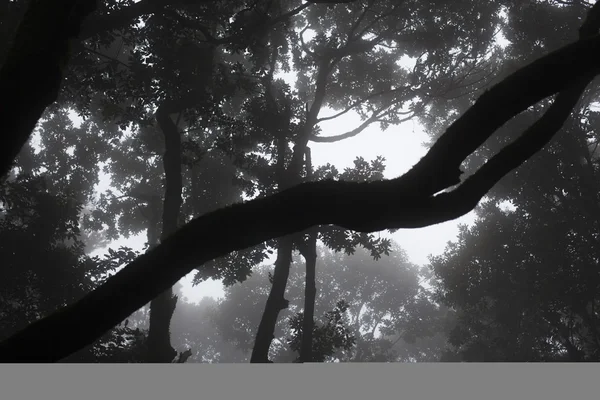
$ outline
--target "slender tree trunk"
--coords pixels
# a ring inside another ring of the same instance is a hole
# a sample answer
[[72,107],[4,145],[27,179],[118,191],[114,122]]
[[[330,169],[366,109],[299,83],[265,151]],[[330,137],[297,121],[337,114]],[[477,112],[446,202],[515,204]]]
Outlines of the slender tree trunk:
[[[285,130],[280,128],[278,133],[279,157],[276,171],[280,189],[284,190],[302,182],[302,168],[306,165],[308,180],[312,175],[312,163],[308,143],[314,127],[318,123],[317,118],[325,98],[327,79],[333,68],[333,63],[327,58],[321,62],[317,75],[315,97],[311,108],[307,110],[306,121],[302,132],[296,140],[289,167],[285,169],[285,157],[287,146],[286,136],[282,134]],[[268,362],[268,352],[270,344],[274,337],[274,330],[279,312],[289,304],[284,297],[295,240],[301,239],[301,233],[290,235],[280,241],[274,275],[278,275],[278,279],[274,278],[272,288],[257,334],[252,356],[251,363]],[[267,90],[270,106],[275,110],[279,110],[271,90]],[[285,129],[289,129],[289,118],[284,122]],[[283,115],[289,117],[284,107]],[[280,265],[280,255],[282,256]]]
[[[317,254],[316,249],[318,233],[318,229],[314,228],[309,230],[307,243],[299,247],[305,259],[306,270],[304,308],[302,338],[300,354],[300,362],[312,362],[313,358],[313,343],[314,315],[316,296],[317,292],[316,283],[316,266]],[[305,165],[307,173],[307,180],[313,181],[313,172],[311,150],[308,146],[305,150]]]
[[288,307],[288,302],[284,297],[288,279],[295,235],[289,235],[279,239],[278,250],[278,254],[273,275],[273,284],[258,328],[254,345],[250,361],[252,363],[269,363],[268,354],[274,335],[275,326],[280,311]]
[[[165,172],[165,194],[163,206],[162,229],[161,241],[177,230],[180,209],[182,201],[181,197],[182,187],[181,144],[181,138],[176,125],[172,120],[167,109],[162,105],[156,112],[156,118],[165,138],[165,152],[163,158],[163,164]],[[170,324],[178,298],[173,292],[171,287],[152,300],[150,307],[150,324],[148,338],[148,361],[155,363],[171,363],[175,358],[177,353],[171,345],[170,336]]]
[[301,346],[300,355],[300,362],[312,362],[313,358],[312,356],[315,302],[317,290],[316,285],[316,259],[317,261],[316,244],[317,236],[316,232],[310,232],[308,242],[302,251],[306,264],[305,291],[304,306],[303,325]]
[[171,363],[177,354],[171,345],[170,340],[170,322],[176,306],[177,301],[177,297],[173,294],[172,289],[168,289],[152,301],[150,307],[150,325],[148,337],[148,362],[153,363]]
[[354,328],[354,334],[356,339],[355,348],[355,352],[354,356],[351,361],[354,362],[361,362],[365,353],[362,349],[363,343],[364,341],[360,332],[361,322],[360,318],[362,310],[364,306],[364,302],[356,308],[356,312],[354,318],[353,324]]
[[[272,286],[258,327],[250,360],[251,363],[269,363],[268,353],[274,336],[274,332],[280,310],[288,308],[288,302],[284,297],[287,284],[295,240],[299,236],[292,234],[279,239],[278,243],[277,254],[273,276]],[[298,181],[301,164],[301,160],[293,160],[290,166],[287,170],[285,164],[288,146],[287,132],[289,131],[289,118],[286,118],[285,110],[281,111],[277,102],[272,82],[272,73],[270,79],[267,83],[266,97],[268,108],[275,114],[283,114],[278,123],[274,123],[272,133],[276,137],[277,149],[277,162],[275,168],[276,179],[281,189],[288,188]],[[274,63],[278,53],[273,51],[271,61],[272,65],[271,72],[274,72]]]
[[[272,287],[257,332],[250,363],[269,363],[268,354],[271,343],[274,337],[274,331],[278,316],[280,311],[288,307],[288,301],[284,298],[295,241],[301,241],[301,233],[285,236],[279,240],[277,261],[276,260]],[[284,146],[279,147],[282,149],[278,156],[277,174],[279,183],[282,189],[288,188],[302,182],[301,173],[301,169],[304,164],[303,156],[307,148],[305,142],[300,145],[296,145],[290,167],[286,170],[283,162],[285,154]],[[281,138],[278,142],[280,144],[284,142],[285,138]]]
[[[147,345],[148,347],[147,362],[156,363],[169,362],[175,357],[176,353],[170,344],[170,336],[169,329],[171,317],[174,311],[177,298],[173,300],[172,289],[169,289],[150,302],[149,332]],[[151,221],[148,231],[148,242],[150,247],[156,246],[159,242],[159,236],[158,232],[159,226],[159,219]]]

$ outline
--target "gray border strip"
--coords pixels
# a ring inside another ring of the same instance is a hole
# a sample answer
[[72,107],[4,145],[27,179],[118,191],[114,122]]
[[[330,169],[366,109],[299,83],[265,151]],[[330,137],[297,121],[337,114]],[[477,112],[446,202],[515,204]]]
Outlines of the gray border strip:
[[600,399],[600,363],[566,364],[491,364],[382,364],[372,363],[367,364],[272,364],[268,365],[226,364],[213,365],[201,364],[146,365],[134,364],[112,364],[0,365],[0,398],[8,400],[72,400],[121,399],[125,400],[144,399],[178,400],[197,399],[215,400],[220,399],[236,400],[267,399],[289,400],[296,399],[308,400],[315,399],[331,400],[410,399],[444,400],[531,399]]

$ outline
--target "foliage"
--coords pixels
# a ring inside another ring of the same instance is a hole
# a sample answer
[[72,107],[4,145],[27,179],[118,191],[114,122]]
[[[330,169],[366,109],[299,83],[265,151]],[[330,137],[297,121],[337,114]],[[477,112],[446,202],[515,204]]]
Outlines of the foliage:
[[[503,189],[511,203],[511,209],[502,208],[498,200],[491,200],[480,207],[478,222],[471,228],[462,227],[457,243],[451,244],[443,255],[432,259],[432,265],[440,281],[439,292],[445,303],[461,310],[461,327],[454,332],[452,341],[467,360],[534,361],[560,359],[567,351],[571,360],[595,359],[597,352],[593,333],[596,329],[595,293],[598,288],[597,259],[595,254],[597,225],[594,217],[597,207],[590,193],[597,193],[596,180],[591,179],[597,172],[596,161],[581,163],[581,158],[591,161],[585,147],[567,145],[582,133],[581,128],[589,126],[571,124],[555,144],[542,153],[538,162],[523,168]],[[534,175],[536,184],[524,184],[525,179],[530,182]]]
[[[75,301],[102,283],[109,275],[139,255],[125,247],[115,250],[109,249],[103,257],[86,255],[85,246],[80,237],[79,218],[81,207],[73,197],[73,191],[59,192],[46,184],[48,177],[44,175],[33,176],[21,174],[5,182],[0,188],[0,256],[3,262],[0,290],[1,306],[0,338],[5,338],[30,323],[53,312],[58,308]],[[83,361],[114,360],[119,357],[139,333],[126,327],[116,327],[96,343],[93,349],[87,349],[72,357]]]
[[[598,85],[594,83],[586,90],[586,100],[551,143],[533,159],[504,178],[488,195],[488,200],[478,207],[478,220],[473,227],[462,227],[456,242],[449,245],[443,255],[431,258],[431,265],[437,278],[436,291],[440,301],[457,311],[457,323],[448,337],[453,348],[444,355],[446,360],[485,361],[594,361],[598,359],[598,322],[596,293],[598,289],[597,249],[598,169],[596,150],[598,134],[594,121],[598,118],[593,104],[597,101]],[[517,68],[538,54],[557,48],[573,38],[575,31],[555,30],[555,26],[573,26],[588,11],[585,5],[564,7],[553,2],[533,2],[528,5],[521,4],[510,9],[505,34],[510,43],[506,50],[513,60],[512,68]],[[498,139],[490,140],[467,165],[468,169],[476,168],[515,137],[515,133],[528,126],[548,108],[548,102],[543,102],[518,116],[503,127]],[[536,14],[546,17],[531,19],[526,16]],[[552,29],[545,23],[552,19]]]
[[[315,327],[315,359],[350,361],[408,361],[419,359],[437,360],[445,344],[443,324],[445,320],[444,312],[431,302],[428,294],[419,287],[419,268],[409,263],[399,247],[375,262],[366,250],[359,247],[353,255],[334,253],[323,248],[319,252],[317,267],[317,291],[315,314],[320,317]],[[220,337],[246,353],[251,351],[262,308],[270,290],[269,268],[260,267],[245,282],[226,288],[224,298],[220,300],[213,319]],[[275,340],[272,345],[270,358],[277,362],[292,362],[297,356],[288,339],[297,345],[300,341],[299,324],[301,320],[304,288],[304,277],[302,265],[297,258],[291,268],[286,297],[290,300],[289,308],[282,311],[275,333]],[[439,334],[434,345],[428,338]],[[357,342],[350,348],[353,337]]]
[[[347,327],[348,319],[345,314],[350,306],[341,299],[332,311],[325,313],[322,324],[313,324],[313,343],[312,356],[314,362],[323,362],[332,357],[338,349],[350,351],[355,344],[356,340],[350,328]],[[302,341],[303,317],[303,313],[298,313],[289,320],[289,325],[292,336],[288,339],[288,343],[292,351],[299,352]]]
[[[289,169],[297,151],[313,142],[336,141],[358,134],[374,123],[384,130],[416,116],[433,137],[474,103],[472,97],[524,64],[576,38],[576,27],[589,9],[583,1],[566,6],[556,1],[358,1],[342,5],[306,5],[298,0],[283,2],[230,1],[189,3],[106,0],[84,28],[81,41],[74,44],[59,100],[47,110],[29,144],[22,150],[11,176],[0,188],[1,323],[0,336],[5,337],[26,324],[84,296],[138,254],[127,248],[109,249],[103,258],[90,253],[127,237],[147,234],[147,246],[153,244],[152,233],[160,230],[165,183],[163,164],[166,131],[156,120],[157,109],[166,109],[182,140],[183,187],[180,223],[248,198],[265,197],[286,186],[281,174]],[[318,238],[325,247],[319,251],[317,314],[323,316],[314,326],[314,353],[318,361],[432,361],[444,352],[448,333],[452,347],[444,359],[521,361],[571,359],[597,360],[600,350],[597,321],[597,231],[598,111],[588,104],[597,100],[597,83],[586,91],[586,103],[551,146],[500,182],[480,207],[476,226],[462,228],[457,243],[450,244],[443,255],[432,258],[436,296],[419,284],[427,273],[409,262],[405,253],[388,238],[327,225],[320,228]],[[205,299],[198,305],[180,301],[174,316],[172,339],[178,349],[194,347],[193,362],[245,361],[269,286],[269,270],[259,267],[276,248],[274,240],[209,261],[195,274],[194,283],[216,278],[228,286],[224,300]],[[143,359],[147,311],[140,310],[129,325],[118,326],[93,345],[73,356],[70,361],[137,362]],[[304,277],[296,260],[290,276],[289,292],[292,302],[277,327],[273,356],[278,360],[292,360],[300,345]],[[382,181],[386,161],[380,157],[370,161],[357,157],[352,167],[339,172],[334,165],[304,166],[299,180]],[[464,164],[470,174],[540,116],[549,104],[546,100],[511,120]],[[361,125],[334,138],[323,136],[319,123],[351,113],[360,115]],[[19,0],[0,5],[0,39],[8,38],[26,2]],[[113,18],[151,3],[152,7],[129,19]],[[495,42],[500,31],[509,44],[505,48]]]

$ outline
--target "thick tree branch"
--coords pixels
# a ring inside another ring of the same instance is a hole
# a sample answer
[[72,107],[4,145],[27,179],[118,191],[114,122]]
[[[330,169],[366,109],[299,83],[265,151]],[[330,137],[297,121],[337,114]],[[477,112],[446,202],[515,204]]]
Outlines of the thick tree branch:
[[63,0],[51,2],[43,0],[32,0],[15,34],[12,45],[0,69],[0,121],[2,121],[2,133],[3,142],[0,148],[0,178],[10,170],[14,159],[28,139],[38,120],[47,106],[54,102],[57,98],[62,78],[63,71],[69,56],[69,43],[78,37],[83,20],[97,8],[97,0]]
[[425,179],[422,190],[429,192],[437,192],[460,182],[460,164],[501,126],[513,117],[543,99],[580,82],[582,76],[596,76],[600,71],[600,53],[596,53],[600,48],[600,36],[595,34],[592,38],[580,40],[551,53],[533,62],[512,74],[485,92],[472,107],[450,126],[430,150],[407,175],[419,174],[412,179]]
[[[477,203],[499,180],[511,170],[515,169],[544,147],[561,127],[569,116],[588,85],[596,75],[591,73],[586,75],[579,76],[574,84],[558,93],[555,100],[543,116],[530,127],[517,139],[503,149],[493,157],[472,176],[467,179],[457,190],[461,192],[463,196]],[[592,37],[597,33],[600,22],[600,2],[597,2],[590,11],[587,18],[579,31],[580,40]]]

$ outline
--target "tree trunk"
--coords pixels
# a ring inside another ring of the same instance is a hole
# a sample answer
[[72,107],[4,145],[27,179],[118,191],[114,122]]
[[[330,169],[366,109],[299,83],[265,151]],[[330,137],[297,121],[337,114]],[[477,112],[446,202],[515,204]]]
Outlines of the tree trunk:
[[[162,230],[161,241],[177,230],[180,209],[182,201],[181,197],[182,187],[181,144],[181,138],[177,126],[172,120],[167,109],[162,105],[156,110],[156,118],[165,139],[165,152],[163,156],[163,164],[165,172],[165,194],[163,206]],[[170,342],[170,324],[178,300],[171,287],[152,300],[150,307],[150,321],[148,339],[148,362],[157,363],[169,363],[173,361],[177,354]]]
[[50,2],[45,0],[32,0],[19,25],[5,59],[0,61],[0,119],[2,123],[2,144],[0,148],[0,178],[10,170],[14,160],[28,139],[38,120],[46,108],[56,100],[61,85],[63,72],[70,55],[70,41],[76,39],[79,34],[83,20],[97,8],[97,0],[63,0]]
[[313,358],[312,356],[315,302],[317,290],[316,285],[316,259],[317,261],[316,245],[317,235],[315,231],[309,234],[308,242],[304,248],[302,253],[305,259],[306,266],[305,289],[303,325],[300,358],[300,362],[312,362]]
[[279,239],[278,254],[273,275],[273,282],[257,332],[250,363],[269,363],[268,354],[271,343],[274,337],[274,332],[278,316],[280,311],[288,307],[288,302],[284,297],[286,287],[289,275],[289,271],[292,259],[293,244],[295,235],[290,235]]

